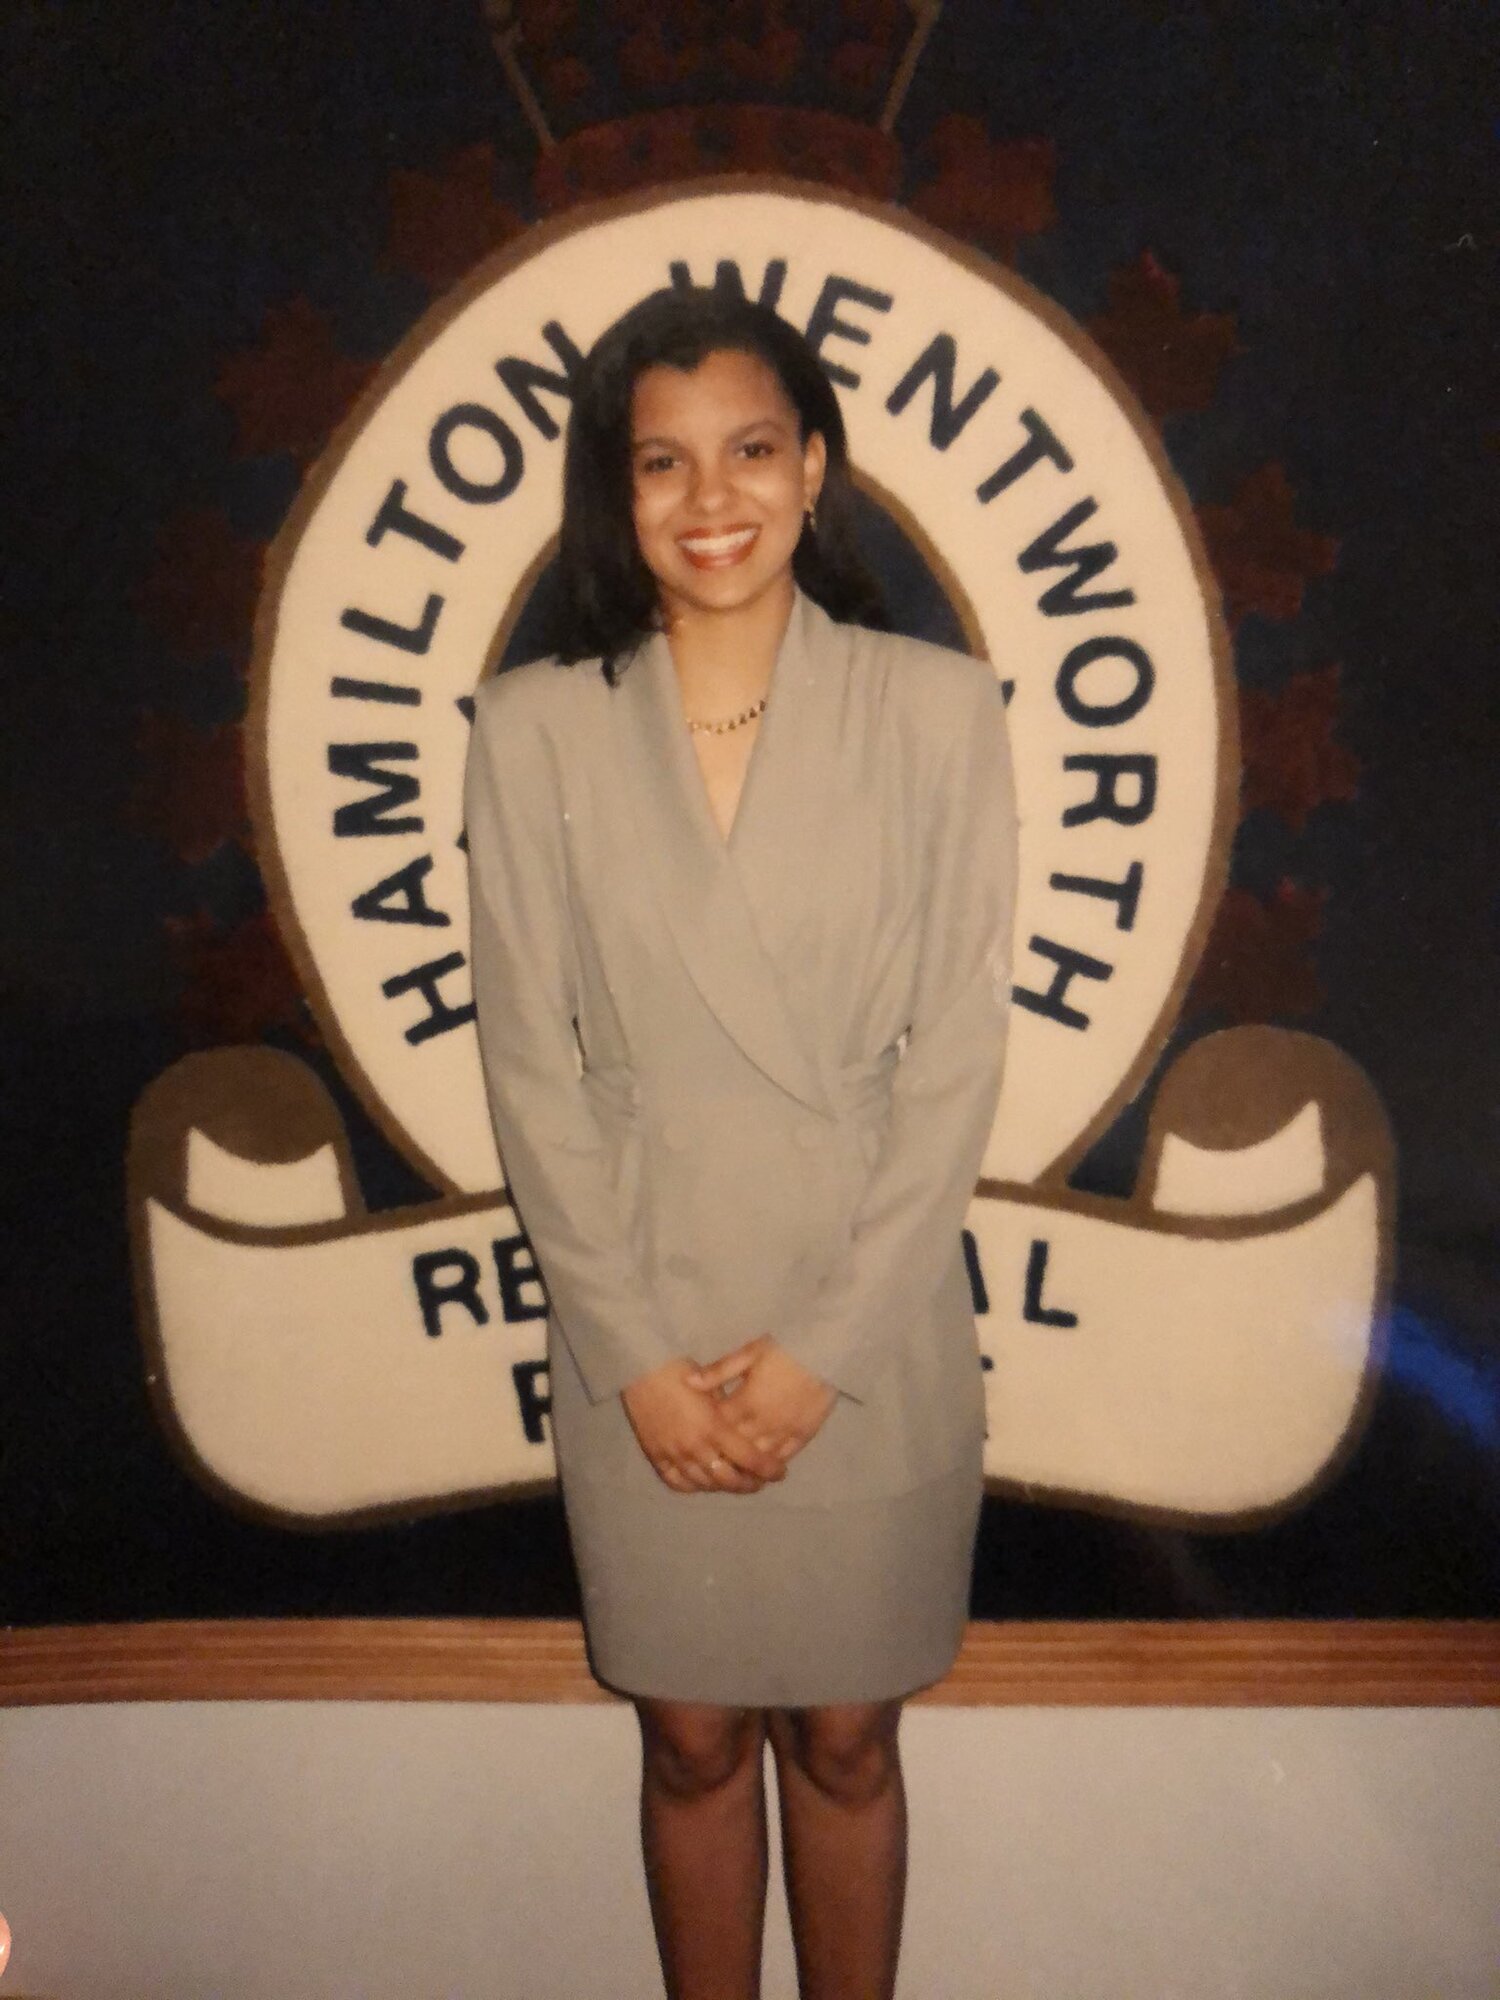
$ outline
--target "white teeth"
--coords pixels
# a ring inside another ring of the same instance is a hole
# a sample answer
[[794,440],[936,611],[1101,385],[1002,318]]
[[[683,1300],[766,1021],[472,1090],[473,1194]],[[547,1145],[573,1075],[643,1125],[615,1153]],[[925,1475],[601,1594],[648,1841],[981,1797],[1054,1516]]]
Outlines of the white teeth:
[[691,537],[681,538],[681,546],[692,553],[713,556],[731,553],[748,544],[758,532],[754,526],[715,536]]

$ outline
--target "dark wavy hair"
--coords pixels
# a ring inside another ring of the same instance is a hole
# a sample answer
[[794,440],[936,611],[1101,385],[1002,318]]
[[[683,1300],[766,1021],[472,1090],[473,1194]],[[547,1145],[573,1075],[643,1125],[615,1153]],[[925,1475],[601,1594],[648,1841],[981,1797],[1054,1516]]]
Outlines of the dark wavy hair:
[[858,552],[854,529],[854,492],[843,419],[832,387],[808,342],[771,309],[732,293],[702,288],[671,288],[652,294],[627,311],[595,342],[575,378],[566,445],[556,607],[548,622],[547,649],[565,664],[597,657],[612,684],[635,648],[657,622],[657,586],[638,549],[632,517],[631,419],[634,387],[642,372],[659,364],[690,372],[713,352],[728,350],[757,356],[773,370],[797,415],[802,444],[814,430],[822,435],[828,458],[812,531],[805,524],[792,561],[796,583],[835,619],[884,629],[889,623],[880,591]]

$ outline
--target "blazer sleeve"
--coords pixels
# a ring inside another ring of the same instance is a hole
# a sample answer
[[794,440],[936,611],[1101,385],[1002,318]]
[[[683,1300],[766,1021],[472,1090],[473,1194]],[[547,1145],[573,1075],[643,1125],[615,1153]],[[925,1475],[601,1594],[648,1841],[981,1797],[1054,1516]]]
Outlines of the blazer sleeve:
[[473,976],[478,1036],[490,1108],[507,1182],[540,1263],[551,1306],[592,1402],[605,1400],[674,1356],[627,1238],[606,1144],[582,1085],[576,1024],[578,984],[562,829],[562,805],[547,734],[519,701],[508,708],[498,683],[480,694],[465,779]]
[[972,692],[947,744],[928,825],[925,903],[910,1023],[893,1079],[891,1111],[880,1150],[855,1215],[850,1245],[801,1318],[776,1332],[781,1344],[807,1367],[847,1395],[861,1401],[872,1388],[894,1341],[923,1323],[952,1258],[978,1175],[997,1106],[1009,1013],[1018,834],[1013,776],[1000,686],[988,669],[967,679]]

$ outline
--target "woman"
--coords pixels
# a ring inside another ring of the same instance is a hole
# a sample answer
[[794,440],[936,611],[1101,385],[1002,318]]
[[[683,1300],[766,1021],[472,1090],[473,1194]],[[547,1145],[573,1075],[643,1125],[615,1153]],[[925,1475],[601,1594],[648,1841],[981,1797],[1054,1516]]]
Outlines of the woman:
[[567,450],[557,657],[498,676],[479,694],[466,797],[479,1038],[506,1175],[548,1283],[553,1424],[595,1673],[636,1701],[643,1734],[643,1842],[658,1945],[673,2000],[746,2000],[757,1992],[766,1873],[763,1748],[769,1737],[780,1791],[789,1895],[804,1996],[890,1994],[904,1889],[905,1814],[895,1735],[902,1697],[948,1670],[962,1631],[981,1484],[983,1389],[960,1231],[997,1101],[1007,1002],[1016,831],[1000,694],[983,663],[881,631],[880,600],[854,553],[847,449],[838,404],[811,350],[769,309],[700,291],[653,295],[604,334],[577,377]]

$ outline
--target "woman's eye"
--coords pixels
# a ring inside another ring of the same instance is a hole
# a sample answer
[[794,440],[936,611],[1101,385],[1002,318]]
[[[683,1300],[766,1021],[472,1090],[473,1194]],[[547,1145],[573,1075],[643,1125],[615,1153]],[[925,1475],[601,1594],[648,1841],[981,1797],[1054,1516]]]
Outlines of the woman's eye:
[[774,446],[768,439],[748,440],[741,448],[747,457],[757,458],[772,455],[774,451]]
[[669,453],[657,453],[638,461],[638,471],[642,473],[654,473],[669,470],[675,462]]

